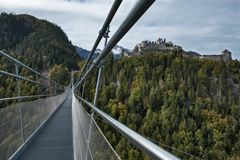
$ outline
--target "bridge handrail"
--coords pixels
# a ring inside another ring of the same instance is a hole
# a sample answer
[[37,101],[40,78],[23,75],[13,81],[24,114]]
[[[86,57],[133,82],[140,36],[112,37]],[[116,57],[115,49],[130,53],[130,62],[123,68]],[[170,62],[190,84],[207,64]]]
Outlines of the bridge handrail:
[[[43,95],[35,95],[25,96],[13,97],[5,98],[1,98],[0,101],[14,100],[21,99],[26,99],[35,98],[46,97],[55,96],[55,94],[47,94]],[[1,112],[1,108],[0,110]]]
[[151,158],[155,159],[172,160],[180,160],[177,157],[166,151],[150,141],[136,132],[124,125],[107,114],[105,113],[89,102],[81,97],[74,95],[78,98],[88,106],[95,111],[93,112],[95,113],[105,120],[106,122],[114,128],[120,133],[133,143],[139,148],[148,154]]
[[5,75],[16,78],[17,79],[18,79],[30,82],[35,84],[39,84],[45,86],[45,84],[41,83],[41,82],[29,79],[25,77],[21,76],[15,74],[0,70],[0,74]]
[[57,83],[57,85],[64,87],[62,85],[57,82],[50,79],[44,76],[40,73],[33,69],[21,62],[14,58],[2,51],[0,51],[0,55],[4,56],[5,57],[19,65],[25,68],[39,76],[51,82]]

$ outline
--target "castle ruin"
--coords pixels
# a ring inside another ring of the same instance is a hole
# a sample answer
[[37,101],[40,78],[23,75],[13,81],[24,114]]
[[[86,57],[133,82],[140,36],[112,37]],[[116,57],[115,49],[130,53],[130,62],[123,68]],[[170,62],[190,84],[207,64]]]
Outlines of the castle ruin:
[[151,41],[145,40],[147,41],[142,41],[141,43],[137,45],[137,52],[141,52],[149,50],[171,50],[173,51],[178,50],[176,51],[182,50],[182,47],[180,46],[175,45],[170,41],[166,41],[166,39],[159,38],[155,41]]
[[179,53],[182,53],[183,57],[191,57],[196,58],[207,59],[217,61],[224,60],[222,61],[227,61],[232,60],[232,55],[230,51],[226,49],[222,52],[220,54],[214,55],[202,55],[196,52],[190,51],[184,51],[181,46],[175,45],[171,41],[167,41],[166,38],[162,39],[163,38],[159,38],[155,41],[148,41],[150,40],[143,41],[137,45],[131,54],[126,55],[124,55],[128,57],[135,56],[139,56],[149,51],[162,51],[166,50],[175,51],[179,51]]

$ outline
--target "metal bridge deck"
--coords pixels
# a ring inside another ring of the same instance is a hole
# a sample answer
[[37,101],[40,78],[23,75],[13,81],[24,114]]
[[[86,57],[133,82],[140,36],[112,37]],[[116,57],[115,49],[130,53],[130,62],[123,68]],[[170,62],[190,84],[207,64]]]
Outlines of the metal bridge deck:
[[72,126],[72,117],[71,108],[72,98],[71,93],[67,98],[66,100],[49,120],[46,124],[32,141],[25,151],[22,154],[19,159],[20,160],[73,160],[73,149]]

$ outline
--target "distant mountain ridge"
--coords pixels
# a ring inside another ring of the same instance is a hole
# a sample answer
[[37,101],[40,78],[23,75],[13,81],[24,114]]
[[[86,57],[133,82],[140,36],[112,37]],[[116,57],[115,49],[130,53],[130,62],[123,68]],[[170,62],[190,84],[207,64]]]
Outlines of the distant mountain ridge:
[[120,59],[124,57],[125,56],[129,56],[130,55],[132,51],[131,50],[118,45],[116,45],[112,50],[114,57],[114,59]]
[[86,60],[87,59],[89,54],[90,54],[90,51],[87,50],[77,46],[75,46],[75,49],[78,54],[82,59]]
[[[77,52],[79,56],[84,60],[86,60],[88,57],[90,53],[90,51],[86,49],[76,46],[74,46],[75,48],[76,54]],[[101,50],[100,49],[96,49],[95,53],[94,53],[93,58],[94,60],[97,56],[97,55],[101,53]]]
[[[120,59],[125,55],[127,55],[131,54],[132,51],[131,50],[118,45],[116,45],[112,50],[113,56],[115,60]],[[75,46],[75,50],[81,58],[85,60],[87,59],[89,54],[90,54],[90,51],[77,46]],[[95,53],[93,57],[94,58],[98,57],[96,56],[101,53],[101,50],[99,49],[98,48],[95,52]]]

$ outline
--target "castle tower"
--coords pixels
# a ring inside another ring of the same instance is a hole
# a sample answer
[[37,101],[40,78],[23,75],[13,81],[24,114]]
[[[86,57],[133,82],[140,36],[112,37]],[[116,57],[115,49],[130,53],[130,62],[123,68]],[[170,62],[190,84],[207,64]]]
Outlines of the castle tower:
[[140,43],[138,46],[137,44],[138,52],[142,52],[142,45]]
[[162,39],[160,38],[157,39],[157,44],[161,44],[162,43]]
[[166,38],[164,38],[163,42],[166,43]]
[[227,61],[232,60],[232,56],[230,51],[226,49],[222,52],[222,57],[224,61]]

